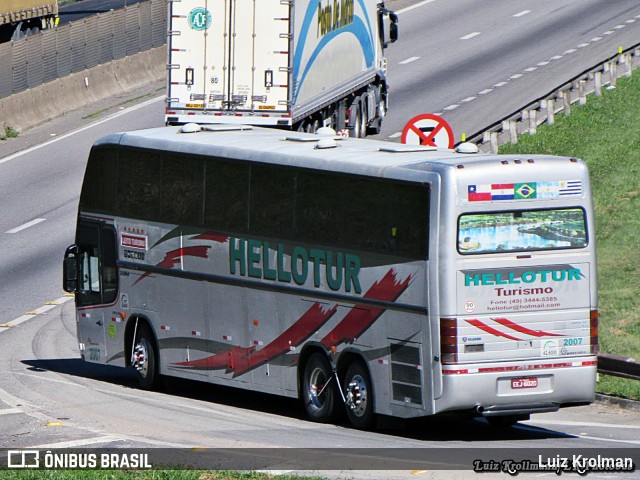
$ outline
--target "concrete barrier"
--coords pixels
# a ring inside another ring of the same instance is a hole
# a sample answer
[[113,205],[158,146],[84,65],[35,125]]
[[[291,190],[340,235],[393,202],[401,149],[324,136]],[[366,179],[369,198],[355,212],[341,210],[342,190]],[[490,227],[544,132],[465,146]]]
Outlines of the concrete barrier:
[[134,89],[166,79],[166,46],[161,46],[79,72],[13,95],[0,100],[0,128],[11,127],[19,131],[23,131],[84,106]]

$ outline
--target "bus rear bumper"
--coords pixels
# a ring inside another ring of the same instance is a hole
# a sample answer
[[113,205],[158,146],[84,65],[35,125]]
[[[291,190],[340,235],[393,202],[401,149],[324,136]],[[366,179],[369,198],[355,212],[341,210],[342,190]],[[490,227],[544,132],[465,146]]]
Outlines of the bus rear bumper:
[[436,412],[472,410],[475,414],[487,417],[508,416],[516,416],[555,411],[564,406],[590,403],[594,401],[597,369],[596,358],[591,356],[572,359],[562,362],[554,361],[542,363],[530,369],[520,369],[499,364],[487,365],[448,365],[443,367],[443,395],[435,401]]

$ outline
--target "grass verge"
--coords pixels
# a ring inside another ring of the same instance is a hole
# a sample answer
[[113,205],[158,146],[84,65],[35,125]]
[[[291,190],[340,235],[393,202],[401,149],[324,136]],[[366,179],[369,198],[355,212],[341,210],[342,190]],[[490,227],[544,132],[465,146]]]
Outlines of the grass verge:
[[6,140],[10,138],[15,138],[19,136],[19,132],[13,128],[9,126],[5,126],[4,128],[4,132],[0,132],[0,141],[2,141]]
[[[586,105],[573,108],[570,116],[555,116],[556,124],[540,126],[537,134],[521,136],[516,145],[508,144],[500,148],[500,153],[532,154],[536,153],[578,157],[585,160],[589,168],[594,198],[598,262],[600,322],[599,334],[600,351],[640,358],[640,72],[636,71],[632,77],[618,80],[616,89],[606,90],[601,97],[590,96]],[[602,375],[598,385],[598,392],[640,400],[640,382]]]

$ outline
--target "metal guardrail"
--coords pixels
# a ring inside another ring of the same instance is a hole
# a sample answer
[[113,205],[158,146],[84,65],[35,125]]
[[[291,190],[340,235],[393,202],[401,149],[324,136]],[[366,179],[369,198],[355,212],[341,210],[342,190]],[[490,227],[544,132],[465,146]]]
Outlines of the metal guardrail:
[[635,380],[640,380],[640,361],[629,357],[605,353],[600,353],[598,356],[598,372],[604,374],[630,379]]
[[0,99],[86,69],[163,45],[166,41],[166,0],[148,0],[128,7],[87,17],[83,20],[43,31],[37,34],[13,41],[0,44]]
[[[572,79],[513,113],[494,123],[484,130],[469,136],[466,141],[476,143],[481,150],[497,153],[500,145],[507,143],[517,143],[518,136],[525,133],[535,134],[538,126],[544,123],[553,124],[555,115],[561,113],[567,115],[571,113],[571,106],[576,103],[584,104],[589,93],[600,96],[605,85],[615,86],[618,78],[631,75],[634,68],[640,65],[640,44],[637,44],[584,71]],[[606,353],[598,353],[598,372],[604,374],[640,381],[640,361],[629,357]]]
[[493,153],[497,153],[499,146],[506,143],[517,143],[518,136],[526,133],[535,134],[538,126],[544,123],[553,124],[555,115],[562,113],[566,115],[570,114],[572,103],[584,104],[588,94],[601,95],[606,85],[615,85],[618,78],[631,75],[633,69],[640,64],[640,43],[611,57],[584,71],[572,79],[555,88],[551,91],[479,132],[469,135],[466,141],[476,143],[481,151],[489,151]]

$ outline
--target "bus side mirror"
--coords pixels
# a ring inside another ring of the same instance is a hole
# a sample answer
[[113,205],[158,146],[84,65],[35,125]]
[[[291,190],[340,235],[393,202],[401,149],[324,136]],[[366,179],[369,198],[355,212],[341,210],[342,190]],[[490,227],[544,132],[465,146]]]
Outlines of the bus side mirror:
[[70,293],[75,293],[79,291],[78,278],[79,280],[79,266],[78,262],[79,256],[79,249],[77,245],[70,245],[65,252],[63,263],[63,290]]

